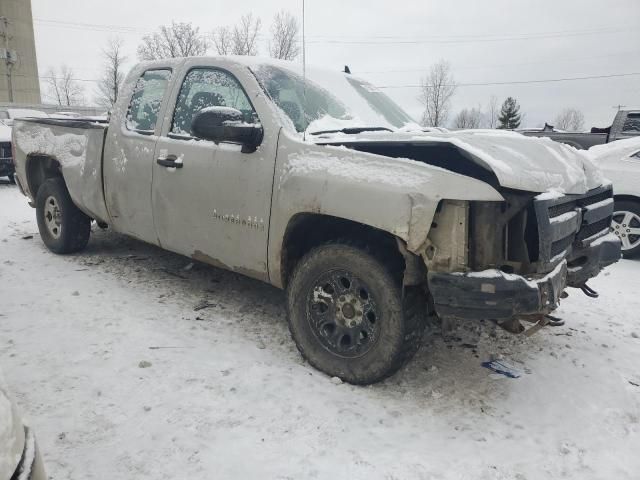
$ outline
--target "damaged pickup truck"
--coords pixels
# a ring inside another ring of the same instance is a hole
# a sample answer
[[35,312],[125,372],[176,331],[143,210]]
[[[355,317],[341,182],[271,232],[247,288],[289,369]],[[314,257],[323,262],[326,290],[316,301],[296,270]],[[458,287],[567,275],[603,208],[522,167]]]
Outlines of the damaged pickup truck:
[[298,64],[243,57],[173,59],[137,65],[129,76],[107,123],[78,119],[29,119],[16,121],[13,135],[18,183],[35,208],[41,237],[51,251],[63,254],[83,250],[90,238],[91,222],[218,267],[228,269],[286,289],[288,321],[292,337],[303,356],[318,369],[356,385],[377,382],[394,373],[418,350],[429,314],[445,319],[491,319],[518,332],[524,319],[538,328],[548,323],[567,287],[577,287],[594,296],[585,282],[620,257],[620,242],[609,230],[613,209],[612,188],[584,155],[548,139],[528,138],[515,133],[488,131],[446,133],[421,131],[405,112],[374,86],[348,74],[308,68],[304,78]]

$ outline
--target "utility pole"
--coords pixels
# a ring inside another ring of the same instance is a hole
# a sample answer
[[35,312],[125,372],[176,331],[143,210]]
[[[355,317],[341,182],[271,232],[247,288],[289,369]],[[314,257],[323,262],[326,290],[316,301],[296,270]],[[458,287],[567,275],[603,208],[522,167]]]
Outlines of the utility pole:
[[617,108],[618,112],[619,111],[623,108],[627,106],[625,105],[617,104],[619,105],[615,105],[611,108]]
[[4,57],[7,70],[7,82],[8,90],[9,102],[13,103],[14,99],[13,96],[12,73],[13,64],[14,64],[16,60],[13,56],[9,47],[10,36],[9,35],[9,22],[8,18],[3,16],[4,17],[0,17],[0,32],[4,38]]

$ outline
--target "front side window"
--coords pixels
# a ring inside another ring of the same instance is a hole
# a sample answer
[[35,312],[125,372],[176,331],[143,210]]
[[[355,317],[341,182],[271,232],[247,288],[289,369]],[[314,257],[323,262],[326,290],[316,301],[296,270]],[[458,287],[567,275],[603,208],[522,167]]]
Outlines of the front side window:
[[155,129],[162,101],[170,79],[171,74],[171,70],[149,70],[139,78],[133,93],[126,117],[126,125],[129,130],[137,131],[143,133],[152,133]]
[[211,107],[229,107],[241,111],[245,123],[257,123],[257,115],[243,88],[233,75],[223,70],[207,68],[198,68],[190,71],[185,78],[177,100],[171,129],[171,133],[179,135],[191,136],[191,124],[195,115],[202,110]]

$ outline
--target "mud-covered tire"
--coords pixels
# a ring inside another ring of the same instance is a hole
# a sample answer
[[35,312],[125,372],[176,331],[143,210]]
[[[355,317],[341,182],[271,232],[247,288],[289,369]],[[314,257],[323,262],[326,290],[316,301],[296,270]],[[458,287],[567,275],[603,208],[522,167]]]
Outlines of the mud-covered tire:
[[36,197],[36,212],[39,231],[41,238],[48,249],[55,253],[64,254],[78,252],[85,248],[89,240],[91,227],[91,219],[76,207],[72,201],[63,179],[58,177],[46,180],[39,188]]
[[[409,289],[403,294],[401,280],[387,264],[363,249],[348,244],[326,244],[312,250],[297,263],[287,288],[287,312],[290,332],[301,354],[314,368],[353,384],[370,384],[383,380],[398,371],[419,349],[426,324],[427,304],[425,295],[419,289]],[[342,338],[332,342],[331,338],[344,332],[349,339],[357,337],[353,345],[345,344]],[[347,304],[356,295],[355,317],[347,317],[354,311]],[[354,320],[358,322],[355,330],[358,335],[351,335],[348,324],[352,325]],[[354,292],[347,294],[343,287],[345,278]],[[332,331],[323,330],[331,321],[335,324]],[[316,307],[325,302],[324,312],[318,313]],[[342,295],[346,296],[347,302],[340,304]],[[330,284],[335,286],[326,290]],[[327,318],[321,318],[327,312]]]
[[9,183],[14,184],[16,184],[15,176],[14,174],[10,174],[6,177],[8,177]]
[[622,253],[624,258],[632,258],[640,256],[640,234],[632,235],[628,232],[637,232],[640,227],[640,201],[626,200],[616,200],[614,206],[614,214],[612,222],[612,231],[618,235],[622,241]]

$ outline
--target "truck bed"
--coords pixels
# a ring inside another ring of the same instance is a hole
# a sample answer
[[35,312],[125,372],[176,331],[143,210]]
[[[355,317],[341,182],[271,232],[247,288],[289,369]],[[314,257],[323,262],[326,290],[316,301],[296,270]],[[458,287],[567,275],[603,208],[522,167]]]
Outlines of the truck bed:
[[[25,174],[29,168],[36,168],[38,158],[46,157],[57,163],[56,167],[61,171],[73,202],[89,215],[98,220],[106,221],[108,217],[103,191],[102,153],[107,127],[106,119],[85,118],[58,119],[54,118],[26,118],[15,121],[12,134],[16,152],[15,165],[20,178],[34,178]],[[34,202],[37,191],[33,185],[21,185],[28,197]]]

